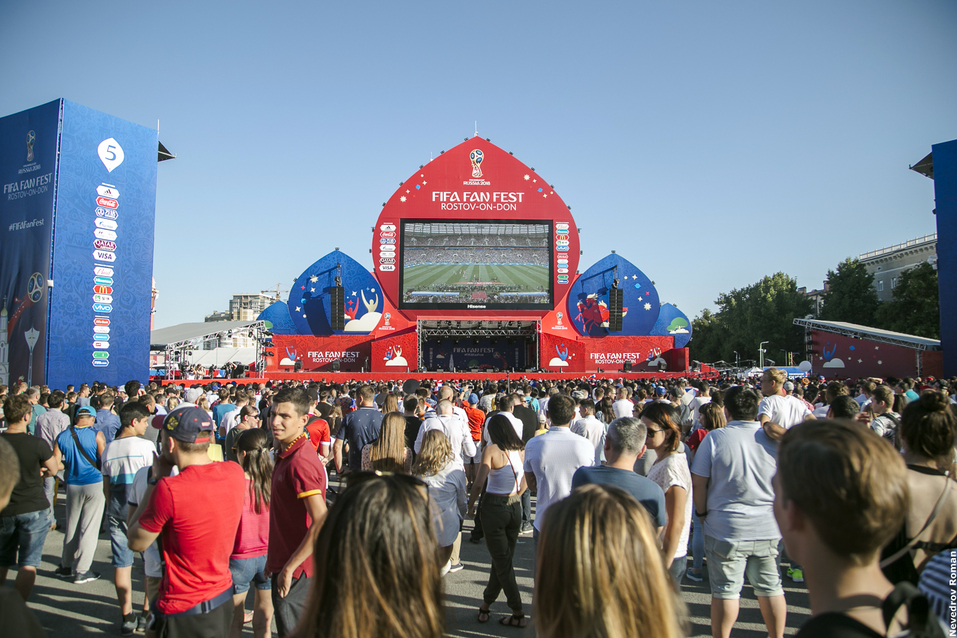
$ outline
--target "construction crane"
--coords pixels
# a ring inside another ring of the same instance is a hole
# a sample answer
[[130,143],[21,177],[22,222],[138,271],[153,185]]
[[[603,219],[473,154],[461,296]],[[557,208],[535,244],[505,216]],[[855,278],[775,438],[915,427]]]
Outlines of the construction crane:
[[281,295],[290,291],[288,290],[282,290],[281,283],[277,283],[276,289],[265,290],[261,290],[261,294],[265,295],[269,293],[269,296],[274,298],[275,302],[281,300]]

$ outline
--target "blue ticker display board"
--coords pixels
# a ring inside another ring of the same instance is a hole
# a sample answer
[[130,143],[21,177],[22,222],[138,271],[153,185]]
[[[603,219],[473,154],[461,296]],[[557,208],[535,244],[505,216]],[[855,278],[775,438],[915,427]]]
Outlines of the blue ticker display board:
[[[148,367],[157,156],[157,132],[63,99],[25,113],[56,106],[53,132],[59,131],[59,154],[53,176],[52,217],[45,240],[46,266],[42,299],[46,304],[43,375],[37,376],[35,362],[32,383],[45,382],[54,389],[95,380],[118,386],[131,379],[147,380]],[[11,365],[11,381],[21,376],[20,366]],[[5,161],[9,152],[5,144],[1,151]],[[8,286],[5,273],[0,283]]]

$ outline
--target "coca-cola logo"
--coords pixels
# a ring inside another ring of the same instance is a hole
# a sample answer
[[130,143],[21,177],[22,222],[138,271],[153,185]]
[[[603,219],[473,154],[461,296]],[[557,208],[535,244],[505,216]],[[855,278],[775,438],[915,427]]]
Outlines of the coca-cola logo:
[[106,207],[112,209],[116,209],[118,206],[118,202],[114,199],[103,197],[98,197],[96,201],[99,206]]

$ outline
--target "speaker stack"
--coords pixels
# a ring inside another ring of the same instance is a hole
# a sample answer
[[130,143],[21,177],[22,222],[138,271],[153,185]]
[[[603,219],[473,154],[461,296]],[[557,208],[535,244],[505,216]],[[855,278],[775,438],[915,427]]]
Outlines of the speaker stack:
[[622,331],[622,322],[623,290],[614,286],[610,291],[609,322],[609,331],[614,332]]
[[331,328],[335,331],[343,331],[345,327],[344,304],[344,288],[341,286],[335,286],[330,289],[331,323]]

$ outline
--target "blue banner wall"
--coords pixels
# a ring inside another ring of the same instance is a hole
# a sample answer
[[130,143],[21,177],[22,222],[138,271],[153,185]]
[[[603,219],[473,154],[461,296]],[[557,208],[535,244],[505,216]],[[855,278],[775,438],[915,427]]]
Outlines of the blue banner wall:
[[47,354],[47,384],[56,388],[95,380],[118,386],[131,379],[147,381],[149,366],[151,288],[154,238],[158,132],[64,100],[53,247],[52,272],[54,287],[50,294],[50,324]]
[[9,384],[22,380],[33,385],[44,382],[47,338],[48,292],[47,281],[50,277],[51,245],[55,199],[58,141],[61,102],[59,100],[0,119],[0,185],[2,192],[0,199],[0,384]]

